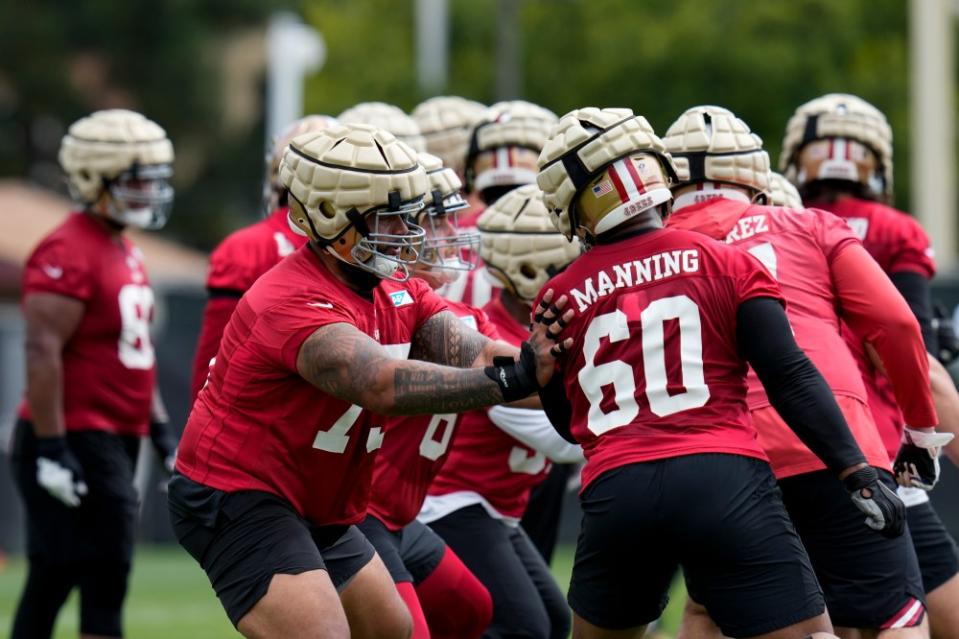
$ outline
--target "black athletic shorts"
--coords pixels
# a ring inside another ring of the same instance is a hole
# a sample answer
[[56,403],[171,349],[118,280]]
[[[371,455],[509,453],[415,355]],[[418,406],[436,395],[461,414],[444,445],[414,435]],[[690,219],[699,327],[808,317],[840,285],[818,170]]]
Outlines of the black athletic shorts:
[[590,623],[606,629],[629,629],[658,619],[666,605],[669,586],[678,565],[683,568],[690,596],[703,605],[727,637],[748,637],[768,633],[820,615],[826,610],[823,596],[807,556],[782,503],[781,496],[768,463],[743,456],[720,454],[698,454],[623,466],[604,473],[585,489],[580,497],[584,513],[568,598],[572,609]]
[[327,571],[334,586],[340,591],[374,557],[374,549],[356,526],[314,526],[299,516],[290,504],[276,495],[259,491],[224,492],[201,485],[176,472],[169,484],[169,507],[173,529],[180,543],[201,565],[234,626],[266,593],[274,574],[297,574],[322,568]]
[[947,530],[930,502],[924,502],[907,508],[908,525],[919,564],[924,591],[928,594],[959,573],[959,552],[955,542]]
[[[887,627],[911,611],[907,626],[918,625],[922,618],[916,603],[925,601],[917,557],[909,533],[890,539],[867,527],[864,514],[854,505],[843,485],[832,472],[823,470],[787,478],[779,481],[786,507],[806,548],[824,592],[833,625],[840,627],[875,629]],[[895,491],[896,485],[890,473],[877,468],[882,481]]]
[[82,497],[79,507],[71,508],[52,496],[37,483],[36,439],[31,422],[20,419],[15,425],[11,462],[14,480],[23,499],[27,517],[27,556],[54,564],[86,564],[107,561],[130,565],[135,539],[139,500],[133,482],[139,439],[132,436],[122,436],[95,430],[68,432],[66,436],[68,447],[81,465],[89,493]]
[[410,582],[416,585],[420,584],[434,571],[441,561],[446,551],[446,544],[438,535],[425,525],[415,520],[398,531],[391,531],[376,517],[369,515],[358,526],[376,550],[389,571],[394,583]]

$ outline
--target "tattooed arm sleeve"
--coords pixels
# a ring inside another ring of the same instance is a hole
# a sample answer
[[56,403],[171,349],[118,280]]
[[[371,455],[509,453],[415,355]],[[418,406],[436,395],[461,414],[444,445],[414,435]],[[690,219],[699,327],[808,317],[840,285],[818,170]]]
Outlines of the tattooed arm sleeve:
[[[397,359],[390,356],[384,347],[354,327],[344,323],[335,323],[320,328],[304,341],[297,355],[297,370],[302,377],[325,393],[384,415],[406,415],[462,412],[503,402],[503,395],[497,383],[485,375],[482,368],[457,368],[419,361]],[[482,346],[471,345],[474,339],[465,347],[465,354],[447,355],[453,362],[469,356],[474,361],[481,358]],[[461,323],[451,313],[440,313],[450,315],[455,323]]]
[[409,358],[432,362],[458,368],[481,368],[492,364],[493,357],[500,356],[516,357],[520,349],[487,337],[466,324],[449,311],[443,311],[433,316],[422,325],[413,338]]

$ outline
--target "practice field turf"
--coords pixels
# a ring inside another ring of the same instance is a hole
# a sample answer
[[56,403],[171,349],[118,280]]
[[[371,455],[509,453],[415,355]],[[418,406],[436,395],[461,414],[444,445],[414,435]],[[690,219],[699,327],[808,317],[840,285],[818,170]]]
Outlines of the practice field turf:
[[[132,639],[167,639],[171,637],[206,639],[234,638],[239,636],[229,623],[203,573],[188,555],[177,547],[157,546],[142,546],[136,554],[131,586],[126,607],[125,622],[126,636]],[[25,563],[21,557],[12,557],[6,567],[0,571],[0,637],[8,636],[17,599],[24,580]],[[75,592],[60,615],[55,635],[56,639],[75,639],[78,635],[78,618]],[[564,592],[568,584],[572,559],[572,549],[560,547],[554,559],[553,571]],[[676,627],[682,601],[680,592],[675,596],[664,617],[665,637],[669,637]]]

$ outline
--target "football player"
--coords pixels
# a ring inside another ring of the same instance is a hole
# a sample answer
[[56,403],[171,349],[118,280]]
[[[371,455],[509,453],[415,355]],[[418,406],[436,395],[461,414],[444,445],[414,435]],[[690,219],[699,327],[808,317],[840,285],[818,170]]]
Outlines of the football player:
[[295,231],[288,221],[287,190],[279,183],[278,171],[283,152],[291,140],[298,135],[319,130],[336,123],[332,117],[321,115],[310,115],[291,123],[274,141],[272,152],[268,155],[264,184],[265,218],[251,225],[238,230],[226,237],[211,253],[206,286],[209,297],[204,312],[193,365],[191,401],[195,398],[207,378],[212,359],[216,353],[224,328],[240,298],[260,276],[284,258],[306,243],[306,236]]
[[[548,131],[556,123],[556,116],[551,111],[522,100],[499,102],[486,109],[471,132],[465,160],[465,189],[469,197],[478,197],[482,206],[475,206],[459,220],[464,229],[473,228],[484,207],[491,204],[510,190],[535,181],[536,158],[545,141]],[[482,264],[473,272],[446,285],[438,292],[446,299],[465,302],[480,309],[489,302],[498,280],[490,275]]]
[[[938,422],[928,384],[928,363],[918,325],[901,296],[842,219],[821,210],[763,206],[769,186],[769,159],[759,138],[732,112],[716,106],[691,107],[668,129],[664,141],[674,160],[678,175],[668,227],[699,232],[756,256],[780,285],[796,341],[822,373],[870,465],[890,491],[896,488],[887,452],[870,413],[860,371],[844,342],[841,323],[845,322],[861,341],[870,343],[890,371],[897,396],[916,430],[931,437]],[[831,621],[844,632],[901,629],[896,636],[923,637],[924,597],[917,561],[908,535],[890,538],[872,533],[862,526],[862,518],[821,460],[795,436],[771,402],[758,377],[751,373],[747,398],[752,419],[782,491],[785,504],[823,586]]]
[[[532,488],[545,480],[552,461],[568,463],[582,460],[581,450],[558,437],[541,410],[501,406],[463,414],[446,463],[438,472],[419,517],[444,539],[492,594],[494,616],[485,637],[521,636],[542,639],[565,638],[569,631],[569,611],[545,561],[530,542],[519,521],[525,511]],[[477,222],[481,233],[480,255],[489,269],[504,285],[499,294],[483,308],[501,338],[516,346],[528,338],[531,302],[547,279],[579,255],[579,244],[570,244],[552,228],[538,188],[532,183],[505,194],[486,210]]]
[[[843,217],[906,300],[921,326],[927,350],[936,357],[940,354],[929,294],[930,279],[935,275],[933,252],[927,235],[914,218],[889,206],[893,193],[892,131],[884,115],[876,107],[851,94],[827,94],[800,106],[788,123],[779,166],[811,205]],[[959,563],[956,546],[922,489],[930,489],[938,474],[935,457],[930,455],[942,442],[927,442],[910,427],[914,425],[904,420],[888,377],[871,364],[860,343],[850,343],[852,350],[859,354],[871,408],[891,458],[903,455],[902,466],[895,468],[905,485],[898,490],[906,503],[909,526],[921,569],[933,636],[940,639],[959,637]],[[947,374],[938,362],[930,360],[934,388],[940,397],[948,394]],[[915,464],[918,472],[913,476],[907,463]],[[955,339],[946,335],[945,343]]]
[[311,241],[258,279],[240,301],[226,328],[207,384],[200,391],[184,433],[168,493],[173,526],[180,542],[205,570],[231,621],[247,637],[409,637],[411,618],[384,565],[355,525],[366,515],[374,453],[383,441],[381,416],[450,413],[524,398],[549,379],[554,365],[546,334],[558,328],[552,316],[537,323],[521,351],[493,341],[462,323],[421,279],[409,279],[425,232],[408,219],[422,208],[430,183],[413,150],[387,132],[364,125],[333,126],[295,138],[284,151],[279,178],[289,193],[290,219]]
[[573,315],[563,334],[575,342],[571,350],[559,345],[558,372],[540,395],[553,424],[582,443],[586,456],[581,497],[584,514],[569,593],[574,615],[574,636],[590,639],[641,637],[647,624],[661,615],[674,571],[682,565],[690,595],[705,604],[727,637],[833,637],[822,594],[803,546],[784,508],[766,454],[758,444],[747,407],[747,361],[755,369],[771,400],[797,434],[842,481],[871,526],[892,536],[903,533],[904,506],[867,463],[822,376],[795,343],[776,280],[750,254],[690,231],[662,228],[672,197],[669,187],[676,175],[666,148],[645,119],[626,109],[583,108],[564,115],[541,154],[538,182],[557,228],[568,238],[579,237],[590,249],[547,284],[535,307],[537,315],[548,311],[553,293],[568,295]]
[[426,142],[416,121],[397,106],[381,102],[363,102],[357,104],[341,113],[336,119],[345,124],[365,124],[391,133],[398,139],[408,145],[416,152],[427,151]]
[[[445,462],[456,426],[457,414],[451,413],[397,418],[385,422],[383,443],[374,465],[371,495],[366,518],[359,526],[384,562],[413,618],[413,639],[478,639],[489,624],[492,614],[492,602],[487,590],[437,534],[416,519],[433,478]],[[457,215],[469,207],[462,195],[460,179],[452,169],[443,167],[440,158],[421,152],[417,157],[431,182],[428,203],[413,221],[425,230],[424,246],[412,274],[435,290],[473,266],[468,257],[477,255],[479,237],[476,231],[460,231],[457,222]],[[448,302],[449,309],[464,323],[492,339],[498,337],[485,313],[461,303]]]
[[73,122],[61,145],[58,157],[80,211],[72,213],[33,250],[24,269],[22,308],[26,327],[26,393],[15,428],[12,458],[13,475],[27,511],[28,576],[14,619],[12,638],[49,637],[60,609],[73,587],[80,589],[80,631],[83,636],[122,637],[122,612],[134,546],[138,501],[132,480],[140,438],[149,434],[166,467],[171,471],[176,443],[155,390],[156,362],[150,332],[155,302],[140,250],[123,233],[127,227],[157,229],[167,221],[173,198],[172,178],[173,146],[162,128],[137,112],[105,109]]

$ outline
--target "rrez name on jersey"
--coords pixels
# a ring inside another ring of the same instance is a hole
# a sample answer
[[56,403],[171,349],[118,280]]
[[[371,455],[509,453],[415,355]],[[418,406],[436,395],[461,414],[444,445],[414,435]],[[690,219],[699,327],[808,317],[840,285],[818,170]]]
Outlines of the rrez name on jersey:
[[725,243],[731,243],[745,240],[755,235],[769,231],[766,215],[755,215],[741,218],[726,236]]
[[616,282],[607,270],[600,270],[596,276],[596,286],[592,277],[587,277],[581,286],[582,290],[571,288],[570,294],[578,306],[578,311],[582,312],[600,298],[608,295],[616,289],[641,285],[646,282],[657,281],[683,273],[694,273],[699,271],[700,265],[698,249],[676,250],[655,254],[643,259],[613,265],[612,269]]

